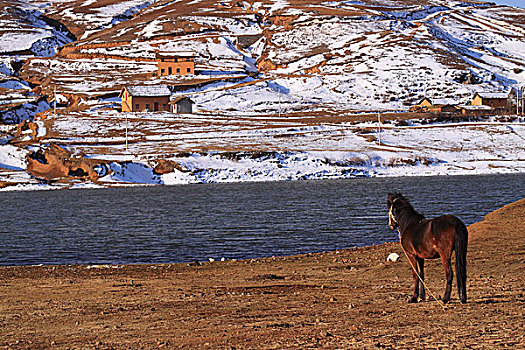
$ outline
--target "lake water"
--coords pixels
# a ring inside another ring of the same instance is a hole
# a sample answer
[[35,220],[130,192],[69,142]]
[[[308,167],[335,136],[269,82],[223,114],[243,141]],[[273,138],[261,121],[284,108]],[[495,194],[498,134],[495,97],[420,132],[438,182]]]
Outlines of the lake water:
[[154,187],[0,193],[0,265],[63,264],[105,264],[160,263],[227,258],[232,259],[288,255],[362,246],[397,240],[397,234],[387,227],[386,197],[388,192],[400,191],[411,199],[415,208],[430,218],[445,213],[455,214],[468,225],[481,219],[488,213],[504,205],[525,197],[524,175],[380,178],[284,182],[219,184]]

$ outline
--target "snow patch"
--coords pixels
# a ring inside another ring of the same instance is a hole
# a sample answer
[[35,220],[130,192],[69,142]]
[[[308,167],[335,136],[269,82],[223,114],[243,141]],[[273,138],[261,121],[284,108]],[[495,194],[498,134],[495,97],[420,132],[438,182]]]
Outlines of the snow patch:
[[28,153],[28,151],[19,148],[11,145],[0,145],[0,169],[17,170],[26,170],[26,163],[25,158]]

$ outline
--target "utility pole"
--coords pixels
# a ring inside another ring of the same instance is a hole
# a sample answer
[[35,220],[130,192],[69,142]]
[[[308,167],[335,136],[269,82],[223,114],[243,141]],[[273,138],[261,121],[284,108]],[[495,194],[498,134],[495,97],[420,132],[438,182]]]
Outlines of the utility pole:
[[525,87],[522,86],[521,91],[522,89],[521,101],[522,113],[520,114],[524,115],[525,113],[525,101],[524,97],[525,98],[524,94],[525,90]]
[[56,116],[56,106],[57,102],[56,95],[56,84],[54,87],[54,99],[53,97],[54,105],[54,116],[56,119],[57,114]]
[[279,119],[281,116],[281,93],[280,88],[279,86],[278,93],[279,109]]
[[524,115],[525,113],[525,97],[523,93],[525,93],[525,86],[522,86],[521,89],[521,115]]
[[381,141],[381,116],[379,112],[377,113],[378,121],[378,143],[380,146],[382,142]]
[[516,89],[516,115],[519,115],[519,85]]
[[128,153],[128,120],[127,113],[125,113],[125,152]]

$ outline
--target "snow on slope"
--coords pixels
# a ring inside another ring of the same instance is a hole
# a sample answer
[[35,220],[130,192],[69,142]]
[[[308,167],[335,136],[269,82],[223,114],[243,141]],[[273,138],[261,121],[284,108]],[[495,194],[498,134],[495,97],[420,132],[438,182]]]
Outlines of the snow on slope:
[[[422,96],[450,99],[464,104],[475,91],[504,91],[525,83],[524,10],[452,1],[319,1],[306,4],[296,1],[227,2],[195,1],[48,1],[51,5],[38,0],[48,14],[58,14],[92,31],[57,57],[31,60],[21,72],[23,76],[46,82],[42,88],[58,85],[59,91],[91,97],[119,90],[122,85],[166,83],[166,79],[153,77],[157,67],[151,60],[157,50],[164,52],[183,51],[196,53],[199,76],[168,81],[172,83],[195,78],[234,75],[242,78],[197,87],[175,94],[188,95],[196,102],[197,115],[145,114],[124,114],[114,111],[115,103],[94,99],[80,102],[81,111],[66,111],[53,120],[39,121],[39,136],[54,135],[44,141],[71,145],[72,151],[111,161],[114,174],[102,179],[108,183],[174,183],[295,179],[336,177],[523,172],[524,127],[522,122],[420,126],[416,124],[404,129],[384,126],[383,145],[374,144],[374,125],[316,124],[308,122],[316,116],[383,110],[404,111]],[[186,170],[159,176],[151,172],[152,162],[160,158],[172,160]],[[124,151],[124,119],[129,121],[129,154]],[[460,77],[470,73],[476,77],[480,84],[466,84]],[[230,157],[224,150],[247,151],[246,157]],[[252,157],[253,150],[272,151],[270,155]],[[1,71],[12,72],[8,64],[0,65]]]
[[[382,145],[368,141],[356,134],[355,129],[367,129],[366,135],[376,135],[373,124],[369,123],[349,126],[345,129],[320,127],[303,130],[304,134],[288,139],[280,139],[278,149],[295,147],[296,151],[278,151],[227,153],[181,153],[166,159],[176,162],[183,171],[177,169],[167,174],[157,176],[152,169],[152,160],[156,159],[156,154],[132,155],[134,148],[126,155],[120,146],[121,154],[96,156],[113,162],[109,165],[113,173],[100,179],[97,185],[166,184],[206,183],[244,181],[270,181],[388,176],[453,175],[468,174],[525,173],[525,155],[523,146],[525,141],[525,125],[524,121],[507,123],[489,120],[482,122],[418,125],[398,127],[383,124]],[[239,136],[274,139],[275,135],[286,131],[273,128],[265,133],[259,130],[231,132]],[[23,166],[21,159],[25,154],[20,153],[19,159],[4,161],[11,166]],[[206,138],[214,139],[212,134],[201,134],[200,144],[206,144]],[[0,146],[4,154],[7,146]],[[323,137],[321,132],[331,132]],[[22,184],[18,189],[25,189]]]
[[26,2],[14,1],[3,1],[0,17],[0,122],[11,123],[18,123],[23,120],[33,118],[34,114],[49,108],[49,105],[30,92],[31,89],[28,84],[17,77],[17,67],[21,61],[33,56],[49,57],[55,55],[59,47],[71,42],[73,37],[63,25],[44,16],[40,9]]
[[72,41],[69,33],[62,28],[51,25],[49,21],[42,17],[42,12],[30,5],[30,4],[12,1],[7,1],[7,3],[3,8],[0,17],[0,54],[25,51],[30,51],[35,55],[48,57],[54,55],[58,47],[63,45]]
[[0,145],[0,169],[17,170],[22,170],[26,168],[25,157],[28,152],[17,147],[10,145]]
[[[297,149],[297,151],[263,152],[257,155],[249,152],[245,154],[212,153],[204,155],[197,153],[169,158],[188,171],[184,173],[177,170],[162,176],[158,183],[170,184],[204,182],[263,181],[382,176],[439,175],[501,173],[525,172],[525,124],[489,122],[484,123],[434,124],[428,126],[390,127],[383,128],[382,145],[378,145],[368,142],[356,135],[351,128],[371,127],[370,123],[350,127],[346,130],[334,130],[330,137],[322,138],[315,130],[287,141],[277,149]],[[267,137],[268,133],[253,131],[250,138]]]
[[[121,114],[115,111],[97,110],[55,119],[50,127],[53,132],[62,136],[60,142],[66,146],[70,141],[77,153],[91,154],[95,158],[113,162],[131,161],[135,164],[133,170],[120,169],[116,176],[109,175],[102,181],[165,184],[204,182],[295,180],[317,178],[349,178],[359,176],[386,176],[525,172],[525,124],[523,119],[504,121],[497,118],[485,118],[476,122],[442,123],[423,124],[413,120],[408,126],[398,126],[390,122],[382,125],[381,145],[377,144],[377,123],[325,123],[310,126],[306,121],[289,121],[285,118],[271,117],[260,118],[254,117],[237,118],[229,116],[175,115],[169,113]],[[160,177],[152,175],[151,168],[159,158],[174,161],[184,172],[178,170]],[[129,140],[128,151],[124,149],[126,126]]]
[[[268,85],[230,86],[224,96],[218,96],[215,87],[201,88],[195,97],[201,111],[226,113],[277,112],[280,106],[276,102],[281,94],[281,111],[341,110],[346,111],[406,110],[424,96],[436,99],[448,98],[465,104],[475,91],[507,91],[511,87],[525,84],[524,28],[521,22],[511,23],[505,20],[505,8],[494,10],[484,5],[468,6],[461,2],[439,2],[435,5],[409,5],[402,2],[375,1],[357,2],[321,2],[309,5],[298,5],[291,2],[243,3],[235,10],[203,1],[194,4],[199,15],[189,15],[181,2],[155,3],[127,22],[120,23],[108,30],[106,36],[98,35],[91,41],[84,41],[74,53],[80,55],[98,55],[92,67],[85,67],[85,74],[81,74],[80,66],[74,61],[58,57],[47,62],[34,60],[24,67],[29,77],[49,68],[54,80],[63,85],[65,91],[94,94],[98,91],[117,91],[124,85],[134,84],[155,71],[154,64],[140,60],[153,59],[156,52],[193,52],[197,57],[197,71],[205,75],[251,73],[258,70],[258,78],[268,81]],[[460,77],[473,74],[482,83],[467,85]],[[259,35],[260,39],[247,46],[239,44],[245,37]],[[115,57],[136,59],[134,63],[111,64]],[[322,11],[347,11],[348,15],[340,16],[318,14]],[[105,70],[112,78],[96,83]],[[193,26],[188,35],[181,29],[186,26]],[[101,46],[105,39],[117,45]],[[73,79],[74,74],[78,78],[74,84],[67,82]],[[141,79],[136,79],[139,71],[143,74]],[[77,80],[89,80],[88,85]],[[156,80],[148,76],[152,84]],[[268,90],[268,86],[280,87]],[[515,14],[523,10],[514,9]]]
[[[49,109],[50,105],[46,101],[38,99],[32,98],[25,98],[23,97],[19,99],[20,104],[15,107],[9,109],[0,113],[0,122],[8,124],[17,124],[27,119],[31,120],[37,112],[39,113]],[[29,100],[31,102],[25,102]]]
[[59,19],[69,25],[74,24],[75,30],[82,34],[77,36],[84,38],[105,28],[111,27],[119,23],[130,19],[138,12],[155,2],[152,0],[138,0],[110,1],[82,0],[30,0],[25,2],[41,9],[49,16]]

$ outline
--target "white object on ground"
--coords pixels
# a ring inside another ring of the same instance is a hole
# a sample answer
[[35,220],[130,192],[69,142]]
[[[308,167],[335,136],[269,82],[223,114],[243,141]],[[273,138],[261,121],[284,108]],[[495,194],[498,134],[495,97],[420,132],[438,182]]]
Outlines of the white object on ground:
[[386,260],[389,261],[395,262],[399,259],[399,255],[396,253],[391,253],[387,258]]

